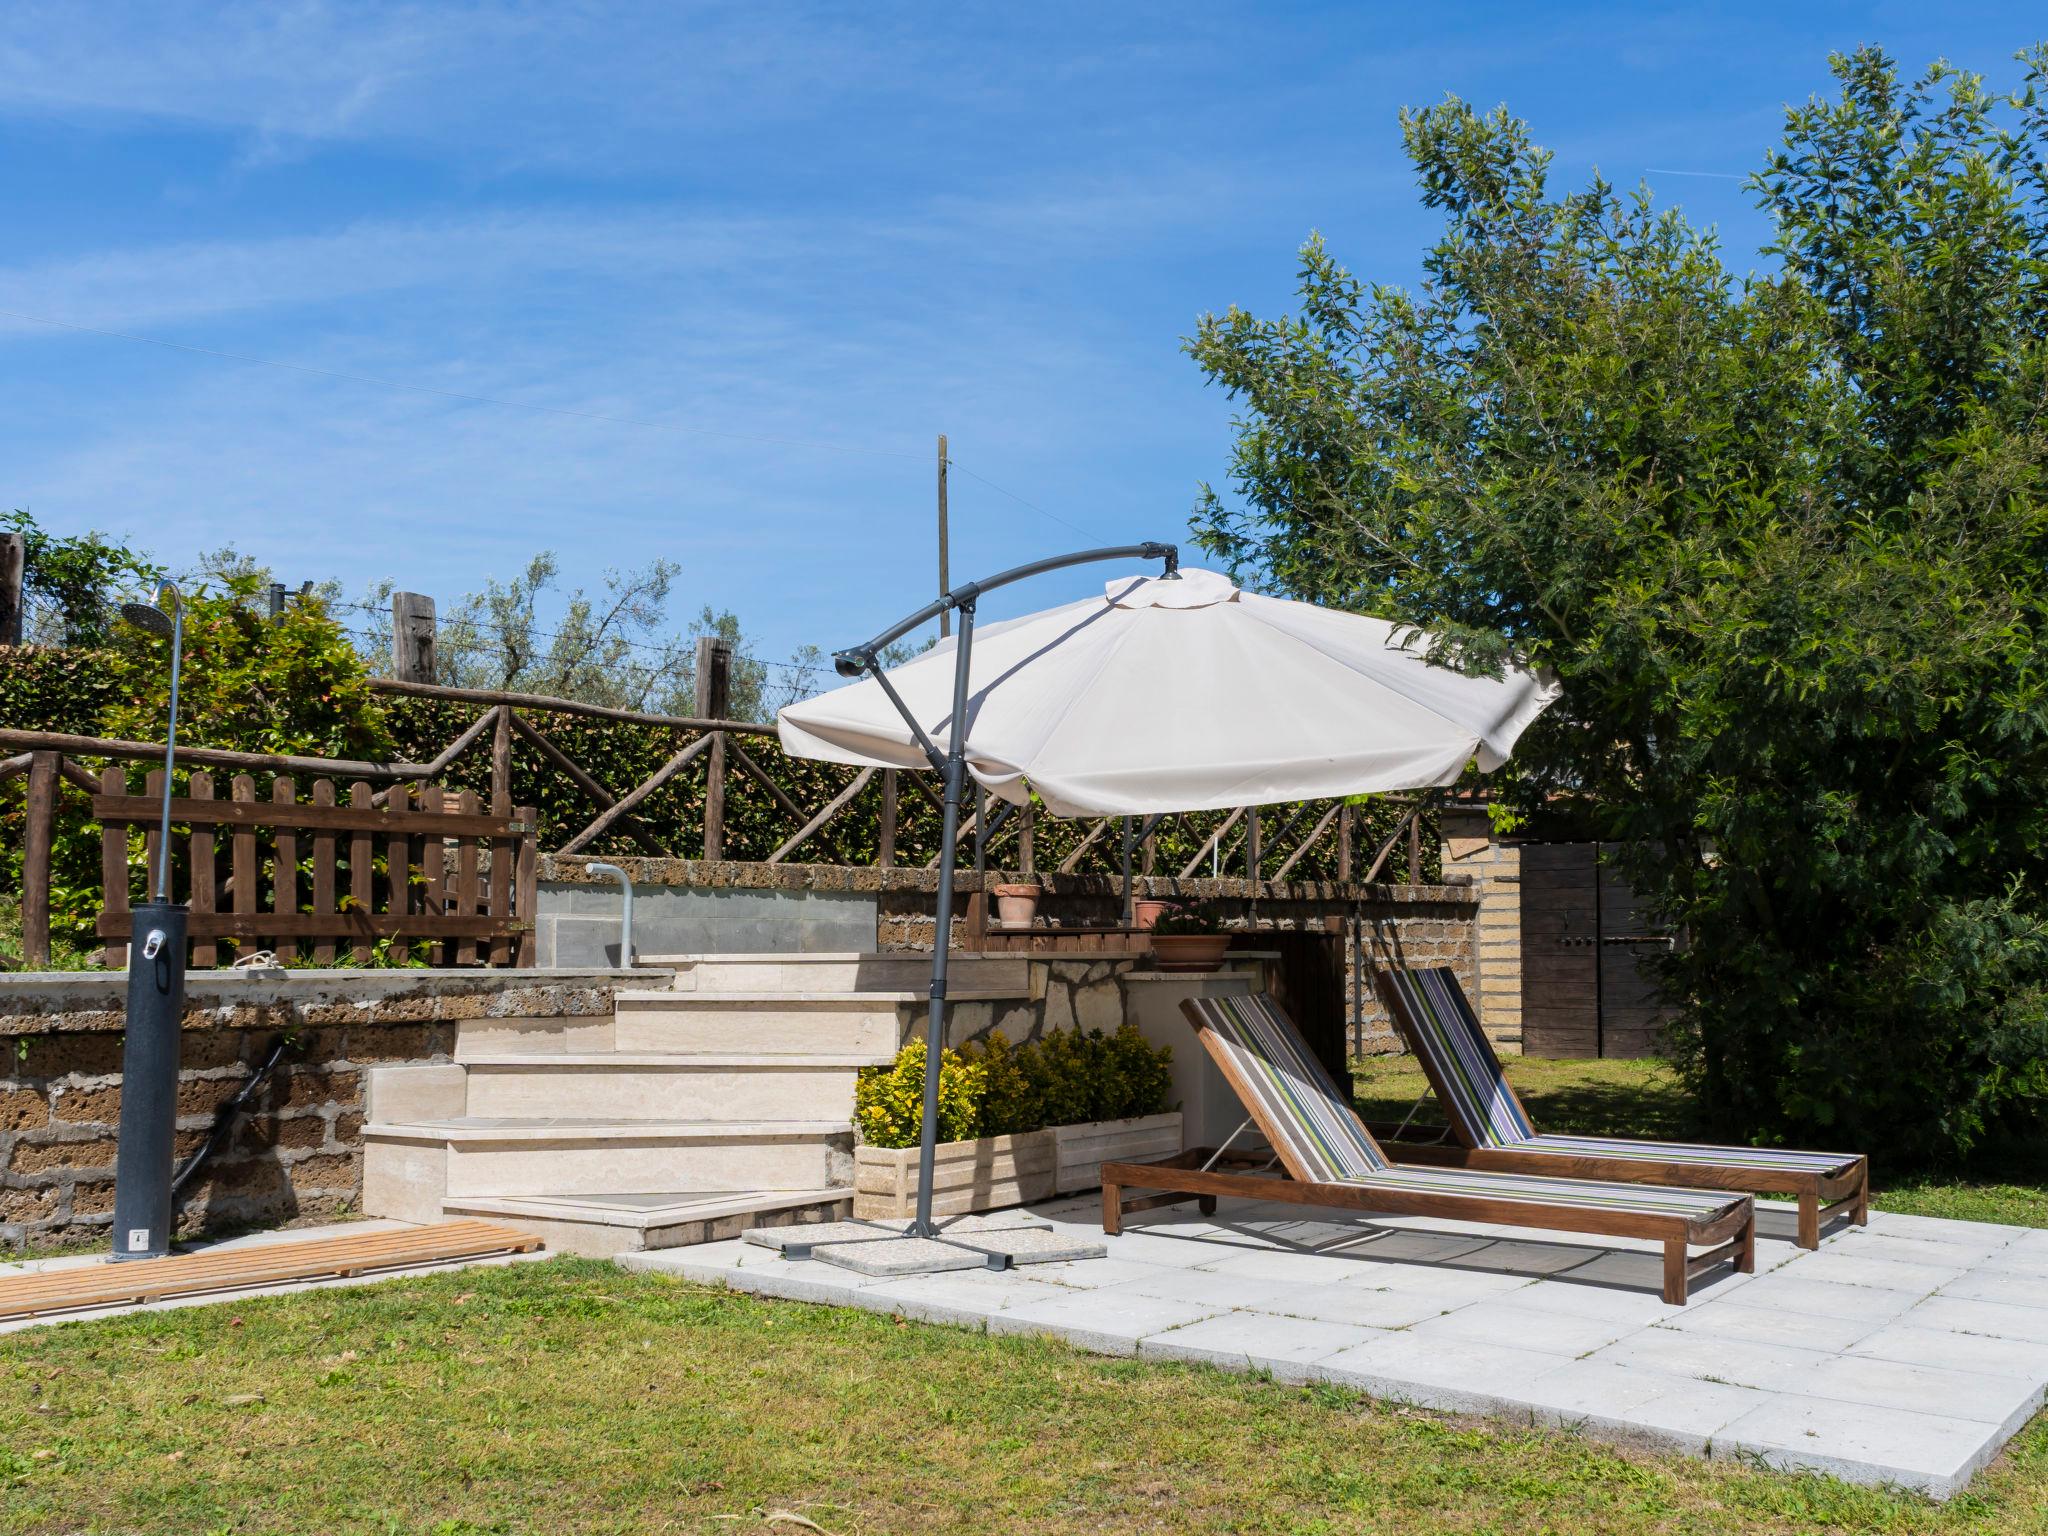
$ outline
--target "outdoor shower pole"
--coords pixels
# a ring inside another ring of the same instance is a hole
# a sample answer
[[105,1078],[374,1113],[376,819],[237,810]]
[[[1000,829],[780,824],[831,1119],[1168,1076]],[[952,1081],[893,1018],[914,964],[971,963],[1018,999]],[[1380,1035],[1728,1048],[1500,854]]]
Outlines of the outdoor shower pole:
[[[1162,559],[1166,579],[1178,577],[1178,548],[1171,543],[1149,543],[1098,549],[1036,561],[948,592],[866,643],[834,654],[835,671],[847,678],[871,675],[907,725],[913,742],[928,764],[943,776],[943,832],[935,910],[934,953],[928,1005],[926,1078],[919,1158],[920,1175],[916,1218],[909,1230],[912,1235],[931,1236],[937,1231],[932,1222],[933,1185],[941,1067],[946,1033],[947,978],[957,860],[956,845],[964,787],[971,642],[975,604],[982,593],[1045,572],[1093,562],[1134,559]],[[881,650],[932,619],[955,611],[960,614],[948,747],[943,755],[879,666]]]
[[123,617],[152,633],[170,637],[171,669],[162,812],[153,898],[132,908],[116,1159],[116,1187],[112,1220],[113,1260],[160,1258],[169,1252],[172,1224],[175,1123],[188,934],[188,909],[170,900],[168,867],[179,682],[182,653],[182,598],[165,582],[158,599],[172,611],[141,605],[124,605]]

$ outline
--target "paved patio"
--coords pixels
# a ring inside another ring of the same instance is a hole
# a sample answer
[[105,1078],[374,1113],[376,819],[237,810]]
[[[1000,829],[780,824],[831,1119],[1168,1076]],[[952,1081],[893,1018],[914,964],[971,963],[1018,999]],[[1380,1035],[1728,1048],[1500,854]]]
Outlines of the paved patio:
[[[1686,1308],[1662,1303],[1655,1246],[1415,1218],[1304,1219],[1301,1207],[1227,1202],[1213,1219],[1176,1209],[1132,1217],[1101,1259],[878,1280],[738,1240],[621,1257],[621,1265],[795,1300],[853,1306],[993,1332],[1056,1334],[1089,1351],[1265,1370],[1284,1380],[1322,1379],[1421,1406],[1578,1428],[1603,1438],[1899,1485],[1943,1499],[1960,1489],[2042,1405],[2048,1382],[2048,1231],[1875,1213],[1868,1228],[1841,1230],[1810,1254],[1791,1245],[1792,1210],[1762,1204],[1757,1274],[1705,1279]],[[1098,1202],[1092,1197],[1038,1208],[1055,1225],[1099,1237]]]

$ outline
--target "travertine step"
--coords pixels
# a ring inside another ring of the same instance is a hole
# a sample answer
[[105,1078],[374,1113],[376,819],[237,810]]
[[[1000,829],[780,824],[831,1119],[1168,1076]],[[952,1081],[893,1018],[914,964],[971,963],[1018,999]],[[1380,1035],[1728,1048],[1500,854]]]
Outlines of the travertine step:
[[490,1053],[465,1062],[467,1083],[466,1113],[476,1116],[579,1116],[648,1119],[681,1116],[703,1121],[757,1121],[781,1119],[851,1120],[857,1070],[892,1060],[889,1052],[811,1053],[707,1053],[625,1051],[606,1053]]
[[814,1189],[683,1192],[661,1194],[603,1193],[451,1197],[443,1203],[449,1214],[489,1215],[544,1239],[551,1251],[597,1257],[723,1240],[752,1229],[837,1221],[850,1210],[848,1189],[822,1186]]
[[[915,991],[920,999],[927,994],[932,956],[913,952],[891,953],[832,952],[828,953],[705,954],[640,957],[640,965],[673,970],[673,989],[682,992],[711,993],[728,992]],[[1028,956],[955,955],[948,961],[951,986],[1022,998],[1031,995],[1032,973]]]
[[[631,990],[616,993],[612,1048],[622,1051],[720,1051],[757,1053],[894,1053],[909,1027],[924,1016],[926,995],[912,991],[825,991],[774,993],[689,993]],[[949,991],[952,1002],[1013,1001],[1014,993],[961,987]]]
[[414,1220],[419,1209],[440,1213],[444,1199],[457,1196],[524,1195],[541,1190],[570,1195],[603,1192],[646,1193],[824,1188],[850,1183],[851,1129],[848,1119],[731,1121],[468,1115],[403,1123],[374,1122],[365,1126],[365,1209]]

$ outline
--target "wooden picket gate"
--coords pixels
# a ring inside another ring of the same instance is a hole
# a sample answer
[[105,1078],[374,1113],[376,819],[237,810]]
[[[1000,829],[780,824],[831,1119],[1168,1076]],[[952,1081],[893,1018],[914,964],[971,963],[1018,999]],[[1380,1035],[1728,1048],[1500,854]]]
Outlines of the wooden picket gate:
[[[286,960],[307,953],[315,964],[332,963],[343,948],[357,964],[372,964],[381,943],[396,948],[427,941],[429,965],[532,965],[538,817],[530,807],[499,815],[481,811],[474,791],[451,794],[432,784],[396,784],[379,793],[357,780],[341,805],[333,778],[315,778],[303,803],[293,777],[277,775],[267,801],[258,799],[252,775],[235,774],[226,800],[215,798],[213,774],[200,769],[190,774],[189,793],[172,799],[172,899],[188,900],[192,968],[215,967],[224,940],[235,958],[268,948]],[[145,828],[146,886],[153,893],[162,809],[162,770],[149,772],[142,796],[131,794],[122,767],[105,767],[91,809],[101,825],[104,902],[95,931],[107,944],[102,963],[122,968],[132,930],[129,828]]]

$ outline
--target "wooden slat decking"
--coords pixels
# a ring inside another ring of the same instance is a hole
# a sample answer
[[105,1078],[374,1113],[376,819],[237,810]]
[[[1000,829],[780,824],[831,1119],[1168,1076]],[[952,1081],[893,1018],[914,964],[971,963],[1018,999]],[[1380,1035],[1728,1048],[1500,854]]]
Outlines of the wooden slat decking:
[[542,1245],[537,1237],[492,1223],[471,1220],[313,1239],[226,1246],[158,1259],[103,1263],[0,1278],[0,1321],[272,1285],[350,1277],[366,1273],[533,1251]]

